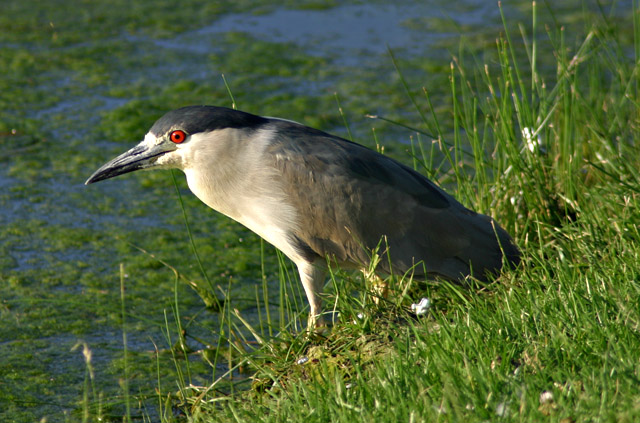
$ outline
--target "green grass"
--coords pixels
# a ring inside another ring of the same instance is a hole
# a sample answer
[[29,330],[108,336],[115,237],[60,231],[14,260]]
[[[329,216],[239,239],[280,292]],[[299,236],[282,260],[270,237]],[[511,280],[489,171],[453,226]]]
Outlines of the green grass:
[[[209,386],[191,386],[187,347],[171,333],[190,330],[168,321],[167,340],[182,376],[176,392],[158,392],[159,415],[163,421],[336,421],[479,421],[549,421],[553,422],[612,421],[632,422],[640,420],[640,194],[638,134],[639,103],[640,17],[634,1],[632,40],[626,39],[605,14],[587,19],[584,38],[571,42],[562,26],[538,27],[534,5],[531,26],[512,28],[507,21],[494,49],[474,53],[462,43],[452,61],[450,75],[450,114],[444,116],[434,110],[428,89],[417,89],[402,79],[417,115],[411,152],[415,167],[436,178],[468,206],[495,217],[514,235],[523,252],[523,263],[487,286],[458,287],[445,283],[404,280],[392,280],[393,295],[377,306],[358,276],[336,270],[328,284],[325,305],[340,312],[340,319],[324,334],[308,337],[303,332],[305,302],[293,266],[280,256],[279,308],[270,305],[265,273],[262,297],[256,289],[259,324],[251,325],[233,307],[233,298],[224,298],[218,342],[199,353],[215,369],[222,363],[237,371],[232,375],[213,369]],[[434,302],[426,317],[415,318],[407,309],[424,295]],[[182,414],[175,417],[170,408],[177,407]]]

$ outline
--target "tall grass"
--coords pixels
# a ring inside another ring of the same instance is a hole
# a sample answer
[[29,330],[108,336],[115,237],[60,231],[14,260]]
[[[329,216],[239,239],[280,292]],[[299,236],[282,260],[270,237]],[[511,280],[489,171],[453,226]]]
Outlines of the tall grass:
[[[428,89],[420,99],[409,83],[404,82],[422,127],[412,148],[415,167],[431,172],[436,168],[441,184],[457,187],[457,196],[470,207],[493,215],[514,234],[525,255],[521,268],[505,273],[493,286],[465,289],[447,284],[398,280],[397,301],[374,304],[367,292],[355,295],[352,275],[332,274],[327,304],[340,311],[340,320],[325,337],[309,341],[298,337],[266,344],[257,352],[255,389],[206,408],[202,420],[265,421],[587,421],[633,421],[640,418],[640,263],[637,160],[638,86],[638,10],[633,8],[635,30],[632,51],[624,47],[617,29],[604,13],[592,19],[582,41],[569,45],[565,28],[558,26],[539,27],[537,5],[533,2],[531,27],[511,28],[503,16],[504,31],[497,39],[494,53],[485,53],[485,61],[463,46],[452,61],[450,77],[451,115],[444,118],[433,111]],[[430,296],[435,304],[428,317],[416,319],[404,310],[421,294]]]

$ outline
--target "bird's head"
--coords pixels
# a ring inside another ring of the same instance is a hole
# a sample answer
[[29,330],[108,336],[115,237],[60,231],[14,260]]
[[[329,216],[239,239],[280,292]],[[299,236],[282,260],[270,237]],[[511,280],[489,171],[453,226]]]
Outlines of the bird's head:
[[[221,139],[223,132],[228,139],[229,132],[220,130],[229,129],[236,133],[256,129],[269,120],[258,116],[227,108],[212,106],[189,106],[171,111],[156,121],[142,141],[134,147],[106,163],[93,173],[85,183],[86,185],[127,173],[143,169],[174,168],[183,169],[187,160],[198,154],[198,150],[202,149],[203,142],[211,144]],[[208,150],[215,149],[212,144]]]

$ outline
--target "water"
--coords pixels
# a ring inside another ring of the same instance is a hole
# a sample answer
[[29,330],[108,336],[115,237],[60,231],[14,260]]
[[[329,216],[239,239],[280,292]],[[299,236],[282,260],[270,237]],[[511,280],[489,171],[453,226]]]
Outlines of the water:
[[294,43],[302,47],[309,53],[333,58],[340,64],[348,66],[360,66],[373,55],[386,54],[387,48],[404,50],[409,54],[424,54],[426,49],[436,40],[449,36],[455,35],[455,31],[445,33],[438,31],[429,31],[428,25],[417,31],[404,23],[417,16],[432,17],[443,19],[450,18],[452,23],[472,25],[481,24],[485,19],[497,23],[498,9],[483,2],[462,12],[447,16],[441,5],[428,8],[424,5],[412,4],[380,4],[375,6],[364,4],[346,5],[326,10],[317,11],[278,9],[271,13],[257,16],[250,13],[244,13],[227,15],[205,27],[190,31],[168,40],[157,40],[155,44],[163,48],[198,54],[210,54],[218,36],[228,32],[245,32],[255,37],[278,43]]

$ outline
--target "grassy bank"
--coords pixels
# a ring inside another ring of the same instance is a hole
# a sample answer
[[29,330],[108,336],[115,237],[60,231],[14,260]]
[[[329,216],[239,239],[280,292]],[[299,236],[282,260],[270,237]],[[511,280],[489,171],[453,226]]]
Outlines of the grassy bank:
[[[428,90],[405,85],[416,111],[411,154],[415,167],[436,178],[466,205],[496,217],[515,237],[523,252],[523,264],[487,286],[459,287],[444,283],[394,279],[390,300],[375,304],[359,276],[337,271],[328,284],[326,304],[339,312],[339,319],[328,332],[308,339],[301,332],[304,308],[294,270],[282,259],[280,302],[276,317],[267,296],[255,295],[261,323],[250,324],[225,301],[219,343],[199,353],[214,366],[227,362],[235,373],[214,372],[215,383],[205,386],[193,386],[186,371],[177,392],[158,392],[159,413],[164,421],[559,421],[637,421],[640,417],[640,260],[640,191],[638,137],[638,60],[640,56],[640,23],[637,9],[633,10],[633,39],[629,39],[604,13],[586,23],[585,36],[572,41],[561,26],[538,27],[534,6],[531,26],[513,27],[508,21],[493,50],[470,54],[463,43],[451,63],[449,114],[435,112]],[[426,316],[414,317],[408,307],[426,296],[433,304]],[[189,354],[178,341],[175,361],[178,368],[186,368],[180,352]]]

